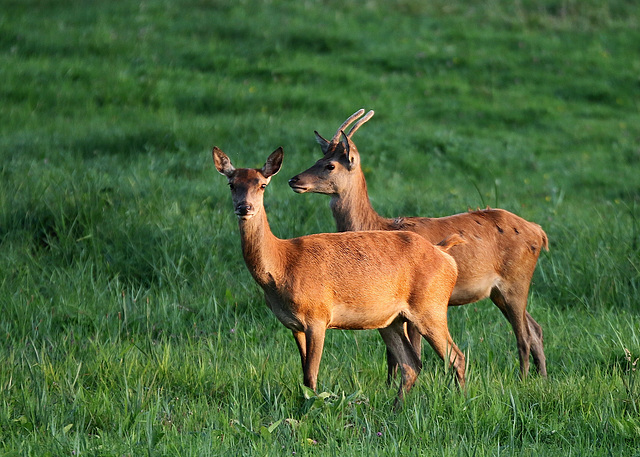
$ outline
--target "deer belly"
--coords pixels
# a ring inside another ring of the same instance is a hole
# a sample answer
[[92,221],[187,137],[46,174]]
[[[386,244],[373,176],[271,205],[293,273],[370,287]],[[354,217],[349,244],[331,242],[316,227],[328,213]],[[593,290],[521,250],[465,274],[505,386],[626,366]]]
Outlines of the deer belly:
[[450,299],[449,304],[453,306],[462,305],[475,302],[488,297],[497,279],[495,276],[459,276]]
[[328,327],[336,329],[357,330],[375,329],[387,327],[400,313],[400,309],[392,304],[388,304],[384,306],[374,307],[340,306],[335,306],[332,311],[331,320]]

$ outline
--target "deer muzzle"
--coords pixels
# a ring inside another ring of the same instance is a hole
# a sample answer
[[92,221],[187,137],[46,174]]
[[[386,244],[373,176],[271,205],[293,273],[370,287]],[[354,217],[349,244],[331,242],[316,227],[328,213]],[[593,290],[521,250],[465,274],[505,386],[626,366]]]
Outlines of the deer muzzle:
[[241,202],[236,205],[235,210],[235,214],[240,218],[247,218],[253,216],[254,212],[254,208],[253,205],[247,202]]
[[303,193],[307,191],[307,187],[300,185],[300,179],[299,175],[295,175],[297,176],[292,177],[288,182],[293,191],[297,193]]

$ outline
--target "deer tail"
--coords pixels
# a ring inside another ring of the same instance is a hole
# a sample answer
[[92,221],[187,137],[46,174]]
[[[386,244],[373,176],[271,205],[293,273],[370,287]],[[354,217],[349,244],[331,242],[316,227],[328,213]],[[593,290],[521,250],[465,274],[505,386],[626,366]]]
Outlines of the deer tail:
[[458,234],[453,234],[446,237],[438,243],[436,244],[442,251],[447,252],[454,246],[467,242]]

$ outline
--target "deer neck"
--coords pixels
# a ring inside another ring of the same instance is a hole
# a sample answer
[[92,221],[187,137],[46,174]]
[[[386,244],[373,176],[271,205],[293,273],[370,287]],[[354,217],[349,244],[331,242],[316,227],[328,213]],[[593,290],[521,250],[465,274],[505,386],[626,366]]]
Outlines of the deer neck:
[[273,284],[274,278],[279,277],[282,269],[281,258],[280,254],[282,241],[271,232],[265,211],[262,209],[259,213],[247,220],[239,220],[239,224],[243,256],[248,269],[258,284],[264,288]]
[[333,195],[331,201],[330,206],[339,232],[348,231],[377,230],[383,229],[386,219],[380,216],[374,209],[371,204],[369,199],[365,177],[361,170],[358,170],[356,177],[353,181],[354,185],[349,187],[342,193]]

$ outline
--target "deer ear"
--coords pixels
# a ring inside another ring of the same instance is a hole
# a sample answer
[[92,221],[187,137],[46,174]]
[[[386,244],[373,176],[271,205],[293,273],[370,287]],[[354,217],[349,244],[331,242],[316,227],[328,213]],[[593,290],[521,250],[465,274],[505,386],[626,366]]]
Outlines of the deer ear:
[[225,176],[229,177],[234,173],[235,169],[227,155],[217,147],[214,147],[212,153],[215,166],[218,171]]
[[278,173],[281,167],[283,159],[283,148],[279,147],[269,156],[265,164],[262,168],[261,172],[266,179]]
[[330,144],[330,142],[324,138],[316,131],[314,131],[315,136],[316,140],[317,143],[320,144],[322,152],[326,155],[329,150]]
[[354,144],[348,136],[342,130],[342,140],[344,148],[344,152],[348,163],[348,169],[352,170],[359,165],[359,154]]

